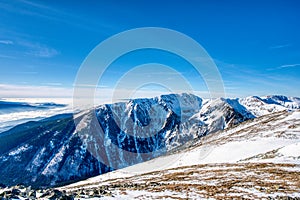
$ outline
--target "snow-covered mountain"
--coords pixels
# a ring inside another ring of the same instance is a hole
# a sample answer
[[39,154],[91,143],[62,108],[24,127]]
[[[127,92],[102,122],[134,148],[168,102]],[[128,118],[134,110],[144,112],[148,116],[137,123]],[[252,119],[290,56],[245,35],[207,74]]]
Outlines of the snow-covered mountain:
[[20,183],[37,186],[43,186],[65,184],[139,163],[185,148],[189,145],[193,145],[192,141],[201,141],[209,135],[214,135],[217,131],[234,127],[243,122],[267,114],[298,109],[300,106],[298,98],[289,98],[280,96],[260,97],[251,97],[243,99],[229,99],[223,98],[211,100],[204,100],[192,94],[170,94],[148,99],[136,99],[120,103],[101,105],[93,109],[84,111],[73,116],[68,114],[55,116],[36,122],[30,122],[17,126],[10,130],[0,134],[0,172],[1,182],[7,185],[14,185]]
[[241,105],[242,105],[255,116],[260,116],[272,113],[289,109],[291,110],[300,108],[300,98],[294,97],[289,97],[277,95],[273,95],[273,96],[260,97],[256,96],[246,97],[248,98],[237,99]]
[[[85,198],[100,197],[107,199],[145,199],[161,199],[165,198],[174,199],[294,199],[300,199],[300,111],[281,111],[244,122],[237,126],[214,133],[195,141],[185,148],[175,153],[132,166],[95,177],[60,188],[66,195]],[[166,166],[161,163],[168,163]]]

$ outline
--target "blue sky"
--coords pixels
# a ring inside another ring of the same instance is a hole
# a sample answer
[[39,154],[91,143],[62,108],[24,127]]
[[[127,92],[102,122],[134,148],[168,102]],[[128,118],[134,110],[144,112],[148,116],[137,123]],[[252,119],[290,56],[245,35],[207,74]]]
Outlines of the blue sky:
[[[115,34],[130,29],[142,27],[162,27],[172,29],[188,35],[202,45],[214,60],[217,65],[223,79],[227,96],[240,96],[278,94],[282,94],[290,96],[300,96],[300,5],[299,1],[280,0],[274,1],[183,1],[178,0],[154,1],[137,0],[117,1],[54,1],[0,0],[0,97],[63,97],[72,95],[72,89],[76,74],[81,64],[91,50],[102,41]],[[171,65],[184,75],[189,81],[193,82],[200,77],[194,77],[190,66],[186,62],[164,52],[138,52],[125,58],[117,60],[102,82],[108,88],[112,87],[125,70],[138,64],[150,62],[164,63]],[[205,84],[200,83],[196,89],[200,91],[205,89]]]

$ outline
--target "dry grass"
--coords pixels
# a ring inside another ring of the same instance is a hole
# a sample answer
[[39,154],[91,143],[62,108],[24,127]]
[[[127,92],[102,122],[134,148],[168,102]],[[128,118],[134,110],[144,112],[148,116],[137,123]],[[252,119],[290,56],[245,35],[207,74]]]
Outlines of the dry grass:
[[[218,199],[235,198],[244,198],[249,199],[265,197],[271,197],[277,195],[284,197],[294,193],[300,193],[300,172],[293,170],[296,165],[290,164],[258,163],[239,163],[237,164],[215,164],[197,165],[149,173],[124,179],[120,179],[108,180],[105,185],[97,186],[95,188],[109,191],[108,194],[113,194],[119,191],[118,195],[126,195],[131,191],[145,191],[148,197],[161,199],[168,198],[177,199],[194,198],[212,198]],[[138,199],[144,199],[146,196],[141,195],[134,197]],[[73,188],[72,192],[78,192],[79,188]],[[167,190],[168,194],[164,194]]]

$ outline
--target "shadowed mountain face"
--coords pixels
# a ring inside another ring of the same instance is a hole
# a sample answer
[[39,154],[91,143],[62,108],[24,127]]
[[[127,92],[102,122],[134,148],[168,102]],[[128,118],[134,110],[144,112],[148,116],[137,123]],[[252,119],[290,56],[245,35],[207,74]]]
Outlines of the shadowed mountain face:
[[52,117],[36,122],[30,122],[17,126],[10,130],[0,134],[0,172],[1,182],[7,185],[15,185],[19,183],[36,186],[50,186],[69,183],[145,161],[164,154],[173,149],[182,145],[191,140],[196,139],[219,130],[236,125],[246,120],[254,118],[260,114],[257,110],[257,103],[265,112],[274,112],[284,109],[292,109],[300,105],[289,99],[281,104],[277,100],[275,105],[254,96],[248,99],[217,99],[204,102],[201,98],[190,94],[171,94],[149,99],[137,99],[126,102],[100,106],[96,108],[75,115],[67,114]]
[[37,122],[29,122],[18,126],[2,134],[0,138],[2,155],[0,158],[1,178],[1,182],[5,184],[10,185],[21,183],[28,184],[35,186],[46,186],[60,182],[77,180],[109,171],[110,169],[100,163],[92,156],[87,152],[82,149],[83,144],[79,136],[73,135],[75,128],[72,115],[62,115]]

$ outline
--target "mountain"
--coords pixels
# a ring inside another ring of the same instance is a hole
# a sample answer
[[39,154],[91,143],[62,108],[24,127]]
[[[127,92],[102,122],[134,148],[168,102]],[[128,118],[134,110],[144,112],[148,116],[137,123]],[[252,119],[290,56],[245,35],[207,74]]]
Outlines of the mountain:
[[278,95],[275,95],[271,96],[261,97],[253,96],[241,99],[238,99],[239,103],[252,113],[257,117],[276,112],[286,110],[300,109],[300,98],[294,97],[287,97]]
[[[252,120],[259,116],[280,111],[287,111],[299,109],[299,98],[287,98],[275,96],[265,97],[251,97],[243,99],[234,99],[222,98],[211,100],[204,100],[192,94],[170,94],[148,99],[135,99],[120,103],[101,105],[93,109],[87,110],[74,115],[66,114],[52,117],[36,122],[30,122],[20,125],[0,134],[0,172],[1,182],[6,185],[15,185],[21,183],[37,187],[46,186],[55,186],[73,182],[139,163],[186,148],[188,145],[192,145],[191,141],[199,141],[224,129],[230,129],[245,121]],[[263,113],[258,113],[260,108]]]
[[281,111],[243,122],[237,126],[223,130],[194,141],[183,149],[172,154],[164,156],[142,163],[95,177],[76,183],[59,188],[60,191],[64,191],[67,196],[92,198],[93,197],[113,197],[117,199],[160,199],[164,198],[175,199],[271,199],[300,199],[300,111]]

